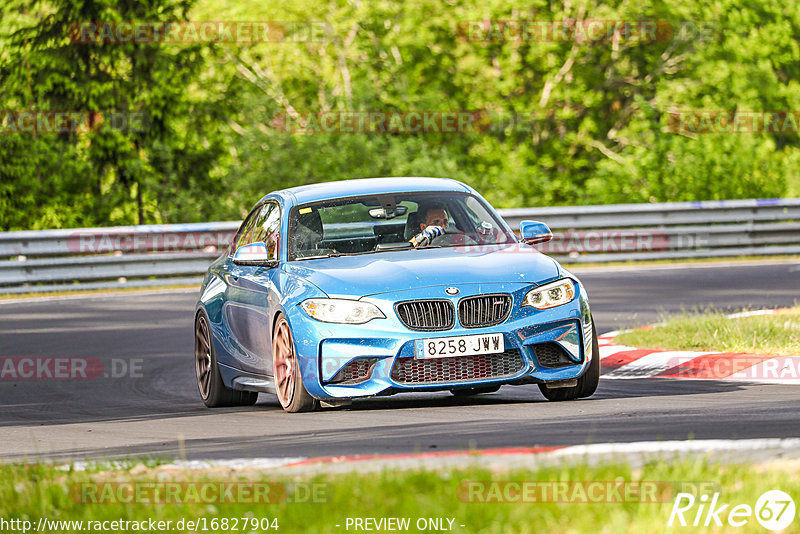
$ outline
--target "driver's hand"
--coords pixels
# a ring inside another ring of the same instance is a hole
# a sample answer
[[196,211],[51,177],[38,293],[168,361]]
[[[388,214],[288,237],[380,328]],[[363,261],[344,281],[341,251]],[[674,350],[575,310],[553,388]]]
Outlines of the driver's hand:
[[427,246],[436,237],[443,235],[445,232],[441,226],[431,225],[423,229],[420,233],[413,237],[410,241],[414,247]]

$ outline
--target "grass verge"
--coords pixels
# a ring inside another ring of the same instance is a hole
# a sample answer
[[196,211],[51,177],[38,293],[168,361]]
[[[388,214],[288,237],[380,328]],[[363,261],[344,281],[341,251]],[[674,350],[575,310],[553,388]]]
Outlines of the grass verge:
[[800,355],[800,306],[773,314],[728,319],[724,313],[685,314],[665,318],[663,325],[637,330],[619,335],[615,342],[636,347],[669,350],[688,350],[755,353],[782,355]]
[[[702,495],[719,494],[719,503],[732,503],[720,517],[724,526],[705,530],[717,532],[740,532],[763,531],[753,514],[744,529],[728,526],[727,514],[737,503],[755,507],[758,497],[767,490],[780,489],[800,501],[800,479],[793,475],[794,469],[781,464],[715,464],[696,458],[677,461],[653,461],[635,469],[625,464],[571,464],[538,469],[497,472],[479,468],[440,471],[386,472],[376,474],[321,475],[307,478],[230,471],[204,472],[139,466],[123,471],[69,472],[45,465],[5,465],[0,468],[0,518],[30,521],[35,527],[42,516],[51,521],[82,521],[51,526],[48,531],[73,532],[93,526],[88,521],[170,521],[168,531],[226,531],[267,532],[276,524],[281,532],[302,533],[355,531],[347,518],[408,518],[411,532],[420,531],[416,521],[441,518],[443,527],[451,526],[453,532],[531,533],[536,532],[590,532],[594,533],[696,531],[691,527]],[[270,483],[270,495],[284,495],[275,502],[216,502],[152,503],[155,483],[164,489],[167,484],[180,484],[173,497],[189,498],[189,487],[231,482],[241,487]],[[684,513],[690,528],[666,528],[678,491],[692,494],[699,500],[693,508]],[[526,483],[528,500],[551,502],[520,502],[523,493],[507,482]],[[800,532],[800,521],[795,520],[785,532]],[[116,525],[116,531],[132,531],[131,525]],[[129,502],[119,502],[126,493],[120,488],[128,488]],[[187,521],[205,521],[188,529]],[[105,502],[95,502],[105,494]],[[176,528],[183,519],[183,528]]]

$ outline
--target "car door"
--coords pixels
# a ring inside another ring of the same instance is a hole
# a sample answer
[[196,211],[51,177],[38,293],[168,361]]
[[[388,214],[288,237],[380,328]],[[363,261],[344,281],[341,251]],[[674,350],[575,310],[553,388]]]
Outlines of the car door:
[[235,240],[228,260],[227,293],[223,314],[235,345],[239,352],[237,359],[242,362],[244,370],[262,375],[272,375],[271,318],[271,310],[278,299],[273,279],[276,273],[276,268],[257,266],[244,266],[233,264],[233,256],[240,247],[260,243],[264,243],[272,259],[277,260],[280,248],[280,207],[277,202],[267,201],[255,208]]

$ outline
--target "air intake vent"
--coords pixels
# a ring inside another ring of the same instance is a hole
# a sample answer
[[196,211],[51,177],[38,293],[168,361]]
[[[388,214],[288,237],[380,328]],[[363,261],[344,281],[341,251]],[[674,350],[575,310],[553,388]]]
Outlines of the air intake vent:
[[454,310],[453,305],[450,301],[444,300],[416,300],[397,303],[395,307],[399,318],[407,328],[420,331],[438,331],[450,329],[454,323]]
[[396,359],[392,369],[391,377],[395,382],[406,384],[421,384],[467,382],[492,378],[511,377],[523,370],[525,363],[517,350],[511,350],[502,353],[487,355],[480,355],[425,359],[401,358]]
[[511,307],[511,297],[507,294],[492,294],[463,298],[459,303],[459,320],[462,326],[469,328],[475,328],[495,325],[501,323],[508,317]]
[[342,368],[329,382],[343,385],[356,384],[368,380],[371,376],[375,365],[379,358],[369,357],[358,358],[351,361]]
[[534,345],[534,351],[540,366],[544,367],[553,368],[561,367],[578,363],[568,356],[565,350],[555,343],[551,342]]

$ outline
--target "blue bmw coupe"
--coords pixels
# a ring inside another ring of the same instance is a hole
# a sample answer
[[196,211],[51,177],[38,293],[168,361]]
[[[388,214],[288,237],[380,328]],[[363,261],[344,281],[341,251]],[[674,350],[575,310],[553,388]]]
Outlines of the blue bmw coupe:
[[600,379],[597,338],[585,290],[577,278],[531,245],[553,237],[545,223],[530,221],[520,223],[521,241],[479,193],[455,180],[426,178],[378,178],[316,184],[277,191],[262,197],[244,220],[226,253],[212,263],[205,277],[195,315],[195,364],[200,396],[208,407],[255,404],[259,392],[275,393],[287,412],[309,411],[321,406],[340,406],[360,398],[404,392],[447,390],[458,396],[494,392],[502,386],[536,383],[547,400],[567,400],[592,396]]

